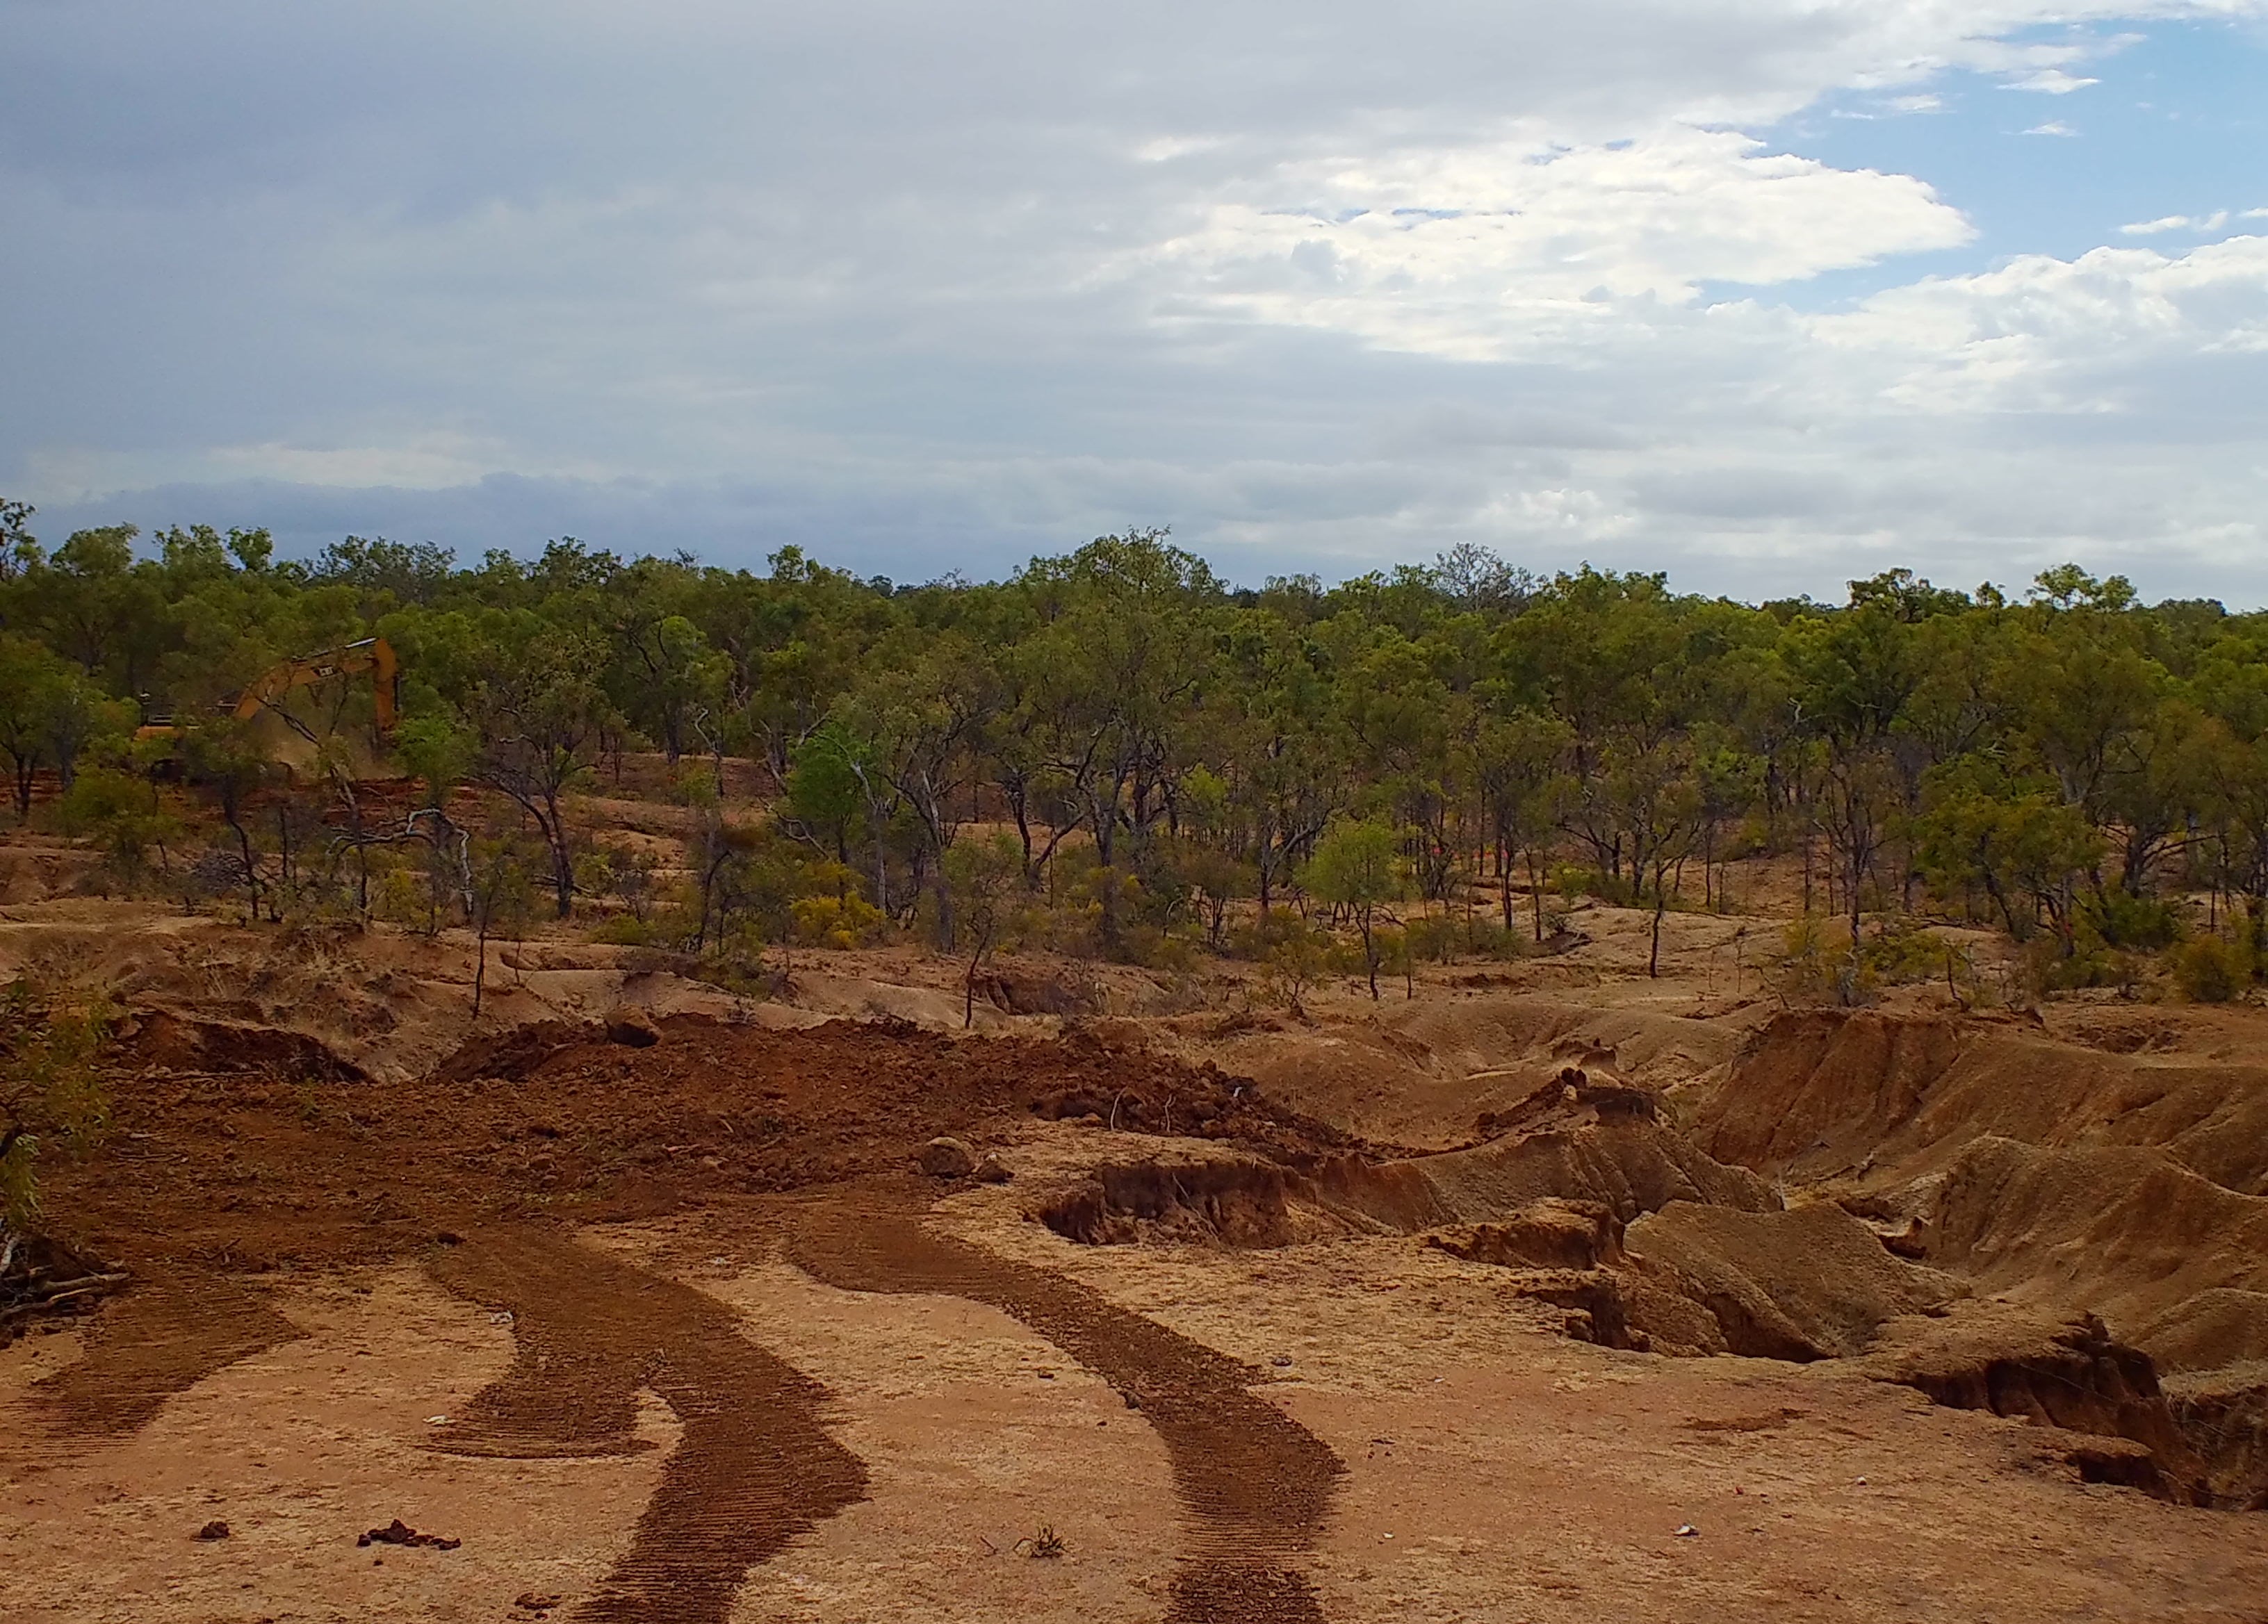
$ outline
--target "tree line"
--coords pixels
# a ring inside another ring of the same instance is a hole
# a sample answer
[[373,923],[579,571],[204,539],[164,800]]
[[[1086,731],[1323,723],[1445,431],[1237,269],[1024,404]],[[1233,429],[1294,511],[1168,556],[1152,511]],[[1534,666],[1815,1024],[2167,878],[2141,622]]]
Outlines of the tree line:
[[[1673,592],[1663,575],[1584,569],[1543,577],[1472,546],[1330,586],[1306,575],[1234,587],[1160,530],[1108,536],[990,583],[865,580],[783,547],[762,574],[554,541],[533,560],[350,536],[307,561],[278,558],[265,531],[87,529],[46,547],[20,503],[0,511],[0,742],[23,818],[46,774],[99,816],[129,819],[134,731],[168,717],[182,726],[162,746],[228,831],[234,867],[274,886],[291,868],[291,819],[256,819],[267,751],[215,710],[279,659],[382,634],[401,652],[403,722],[378,754],[431,791],[416,806],[370,811],[369,695],[342,683],[276,705],[336,802],[318,839],[366,909],[372,865],[423,852],[431,919],[475,917],[478,844],[446,792],[471,785],[512,811],[549,911],[564,917],[588,897],[646,918],[652,865],[591,846],[571,800],[636,752],[659,752],[698,819],[672,928],[704,944],[734,917],[899,922],[949,945],[992,929],[1003,885],[1075,917],[1097,952],[1139,957],[1170,940],[1207,942],[1319,900],[1363,928],[1389,899],[1541,937],[1547,894],[1576,887],[1640,907],[1725,907],[1727,864],[1764,852],[1799,864],[1803,906],[1860,946],[1867,918],[1934,910],[2036,941],[2068,981],[2102,976],[2114,959],[2211,935],[2244,978],[2268,966],[2268,616],[2199,600],[2142,604],[2127,581],[2061,566],[2018,592],[1944,589],[1901,569],[1851,583],[1846,602],[1742,602]],[[728,762],[760,764],[765,814],[736,804]]]

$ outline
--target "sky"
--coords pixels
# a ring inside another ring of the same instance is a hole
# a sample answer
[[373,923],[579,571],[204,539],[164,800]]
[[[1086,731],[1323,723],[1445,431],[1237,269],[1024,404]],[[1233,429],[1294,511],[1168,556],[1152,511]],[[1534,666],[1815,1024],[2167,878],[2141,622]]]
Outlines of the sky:
[[1041,3],[498,0],[0,0],[0,495],[35,502],[43,540],[99,523],[266,525],[298,555],[351,533],[528,554],[553,537],[753,567],[789,542],[863,575],[990,577],[1126,526],[1161,525],[1236,581],[1306,572],[1333,580],[1476,541],[1529,569],[1661,570],[1684,591],[1838,599],[1848,579],[1904,565],[1947,584],[2014,584],[2067,559],[2164,596],[2268,605],[2268,0],[1494,0]]

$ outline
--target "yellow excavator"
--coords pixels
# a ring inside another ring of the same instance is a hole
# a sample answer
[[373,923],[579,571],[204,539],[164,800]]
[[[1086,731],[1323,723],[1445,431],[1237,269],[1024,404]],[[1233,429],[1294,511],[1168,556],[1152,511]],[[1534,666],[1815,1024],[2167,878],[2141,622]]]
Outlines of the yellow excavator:
[[[222,714],[247,721],[281,701],[292,691],[334,679],[369,673],[372,676],[375,719],[380,737],[390,736],[398,718],[399,663],[395,651],[386,637],[375,636],[336,648],[279,662],[218,708]],[[143,740],[174,739],[185,731],[184,724],[173,721],[154,721],[137,730],[136,738]]]

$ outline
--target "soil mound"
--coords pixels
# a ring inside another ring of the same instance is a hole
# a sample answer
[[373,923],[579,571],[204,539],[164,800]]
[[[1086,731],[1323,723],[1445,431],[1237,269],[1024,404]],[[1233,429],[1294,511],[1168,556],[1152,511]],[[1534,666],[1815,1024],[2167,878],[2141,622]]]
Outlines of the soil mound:
[[1147,1161],[1098,1166],[1093,1177],[1035,1209],[1035,1216],[1057,1233],[1086,1246],[1181,1242],[1236,1247],[1268,1248],[1347,1233],[1353,1225],[1325,1207],[1313,1181],[1276,1163],[1239,1158],[1180,1162]]
[[1584,1107],[1586,1121],[1499,1138],[1473,1148],[1380,1166],[1372,1180],[1321,1179],[1327,1194],[1410,1230],[1503,1216],[1546,1197],[1597,1201],[1626,1222],[1680,1200],[1764,1212],[1781,1204],[1770,1186],[1748,1170],[1721,1164],[1656,1121],[1635,1114]]
[[2162,1384],[2169,1408],[2182,1434],[2204,1459],[2210,1503],[2231,1509],[2268,1511],[2268,1365],[2255,1364],[2235,1370],[2169,1378]]
[[[1090,1245],[1181,1240],[1233,1246],[1275,1246],[1330,1235],[1389,1232],[1415,1234],[1447,1226],[1510,1219],[1549,1200],[1587,1203],[1623,1222],[1678,1201],[1705,1201],[1755,1210],[1776,1209],[1778,1197],[1755,1175],[1714,1163],[1650,1118],[1593,1106],[1544,1130],[1511,1135],[1460,1152],[1381,1159],[1353,1150],[1239,1161],[1144,1162],[1099,1167],[1094,1177],[1033,1210],[1033,1216],[1068,1238]],[[1275,1152],[1263,1138],[1253,1148]]]
[[2023,1418],[2064,1430],[2132,1442],[2137,1450],[2067,1447],[2066,1455],[2088,1481],[2124,1483],[2186,1505],[2213,1503],[2205,1466],[2169,1406],[2147,1355],[2116,1341],[2092,1314],[2058,1319],[2002,1304],[1981,1304],[1943,1321],[1911,1319],[1890,1328],[1866,1368],[1874,1378],[1915,1387],[1940,1404]]
[[1867,1227],[1834,1206],[1815,1205],[1786,1211],[1746,1211],[1677,1201],[1638,1221],[1627,1230],[1626,1246],[1670,1278],[1717,1320],[1729,1352],[1799,1362],[1852,1356],[1870,1346],[1882,1324],[1897,1317],[1938,1312],[1966,1290],[1956,1279],[1891,1257]]
[[2149,1146],[2230,1191],[2268,1195],[2268,1066],[2232,1064],[2185,1056],[2124,1056],[2055,1041],[2036,1032],[1989,1023],[1907,1018],[1871,1012],[1803,1011],[1776,1017],[1720,1081],[1699,1091],[1690,1116],[1695,1140],[1715,1157],[1771,1174],[1811,1179],[1873,1175],[1879,1168],[1912,1176],[1941,1165],[1973,1140],[1997,1136],[2048,1147]]
[[1602,1010],[1564,1000],[1513,995],[1491,995],[1412,1005],[1369,1025],[1317,1032],[1256,1032],[1212,1045],[1223,1064],[1253,1077],[1268,1093],[1296,1109],[1370,1137],[1432,1149],[1447,1149],[1469,1139],[1476,1115],[1508,1110],[1569,1060],[1588,1065],[1587,1056],[1607,1056],[1606,1069],[1660,1089],[1692,1081],[1732,1060],[1742,1027],[1638,1010]]
[[186,1071],[257,1073],[283,1079],[332,1082],[368,1080],[364,1069],[311,1033],[255,1025],[209,1019],[163,1009],[147,1009],[129,1018],[118,1034],[120,1057],[133,1064]]
[[2268,1326],[2249,1300],[2268,1291],[2268,1200],[2235,1194],[2153,1150],[2124,1147],[2059,1151],[1992,1137],[1970,1145],[1945,1172],[1921,1186],[1928,1259],[1938,1267],[1957,1269],[1984,1287],[2060,1309],[2095,1311],[2118,1333],[2174,1369],[2198,1369],[2268,1357],[2260,1333]]
[[1120,1098],[1211,1103],[1226,1143],[1246,1135],[1313,1156],[1344,1138],[1277,1114],[1247,1086],[1151,1053],[1048,1038],[954,1039],[897,1023],[838,1023],[797,1032],[679,1017],[659,1023],[659,1041],[642,1048],[609,1041],[600,1028],[537,1028],[504,1045],[464,1054],[444,1072],[407,1084],[281,1082],[253,1074],[142,1072],[113,1080],[117,1134],[100,1157],[55,1169],[47,1196],[56,1228],[133,1267],[237,1269],[383,1260],[453,1233],[537,1211],[596,1216],[659,1211],[720,1194],[775,1191],[900,1171],[931,1138],[957,1134],[981,1146],[1049,1099]]
[[[1088,1030],[1073,1030],[1061,1040],[1063,1049],[1092,1062],[1071,1084],[1043,1091],[1031,1105],[1032,1113],[1047,1120],[1081,1121],[1120,1131],[1228,1142],[1260,1150],[1294,1164],[1309,1163],[1328,1153],[1395,1154],[1395,1147],[1378,1146],[1285,1106],[1250,1080],[1226,1075],[1208,1062],[1192,1068],[1160,1060],[1147,1047],[1109,1045]],[[1140,1057],[1138,1064],[1121,1064],[1127,1057]]]
[[1609,1209],[1597,1203],[1551,1199],[1539,1201],[1505,1221],[1462,1226],[1425,1237],[1426,1244],[1462,1259],[1515,1269],[1586,1271],[1624,1262],[1622,1224]]

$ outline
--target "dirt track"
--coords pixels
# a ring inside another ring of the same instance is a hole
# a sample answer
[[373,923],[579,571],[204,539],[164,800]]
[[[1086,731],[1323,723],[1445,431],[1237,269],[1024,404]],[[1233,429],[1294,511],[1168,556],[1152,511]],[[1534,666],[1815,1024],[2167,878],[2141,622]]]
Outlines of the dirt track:
[[[1561,1103],[1525,1137],[1502,1122],[1554,1046],[1601,1023],[1506,1003],[1467,1033],[1422,1005],[1403,1023],[1432,1037],[1364,1038],[1398,1066],[1432,1066],[1429,1136],[1469,1148],[1398,1162],[1199,1065],[1091,1037],[955,1040],[890,1023],[788,1032],[680,1019],[650,1048],[559,1028],[475,1051],[411,1084],[196,1068],[152,1054],[119,1088],[119,1137],[109,1157],[54,1179],[51,1211],[71,1237],[132,1268],[139,1281],[61,1358],[8,1356],[21,1420],[0,1464],[65,1517],[99,1518],[133,1472],[209,1471],[226,1451],[181,1452],[168,1418],[254,1446],[262,1415],[318,1422],[347,1401],[355,1359],[414,1372],[421,1343],[339,1330],[323,1296],[345,1282],[426,1280],[428,1324],[456,1312],[489,1352],[441,1362],[469,1380],[300,1468],[310,1501],[376,1471],[386,1493],[313,1521],[249,1523],[297,1568],[337,1559],[328,1543],[399,1511],[443,1518],[471,1543],[379,1591],[353,1569],[328,1570],[327,1612],[247,1613],[169,1598],[192,1554],[170,1525],[134,1569],[176,1576],[99,1607],[59,1584],[0,1580],[0,1599],[40,1620],[193,1620],[388,1615],[493,1620],[523,1574],[549,1562],[571,1617],[708,1624],[753,1615],[827,1624],[902,1606],[924,1550],[955,1580],[924,1604],[937,1616],[1271,1624],[1413,1616],[1687,1619],[1734,1594],[1808,1598],[1755,1616],[1872,1619],[1920,1595],[1895,1576],[1901,1545],[1946,1539],[2005,1568],[1939,1573],[1940,1619],[2102,1617],[2261,1624],[2268,1540],[2257,1522],[2142,1500],[2137,1442],[1901,1407],[1852,1359],[1822,1359],[1816,1382],[1747,1359],[1664,1359],[1562,1341],[1578,1318],[1517,1265],[1425,1247],[1428,1231],[1553,1195],[1651,1212],[1677,1200],[1720,1216],[1778,1202],[1755,1172],[1708,1162],[1674,1126]],[[1229,1196],[1260,1167],[1270,1201],[1331,1201],[1332,1224],[1138,1219],[1101,1227],[1136,1244],[1081,1246],[1034,1219],[1116,1164],[1156,1155],[1216,1169]],[[953,1523],[1002,1473],[1049,1469],[1012,1441],[936,1504],[906,1503],[909,1471],[957,1413],[962,1449],[1042,1436],[1090,1481],[1035,1491],[977,1555]],[[955,1301],[1053,1345],[1081,1381],[1035,1379],[1022,1355],[880,1379],[917,1316]],[[1807,1537],[1681,1555],[1680,1521],[1730,1522],[1743,1479],[1795,1503]],[[2122,1566],[2075,1585],[1995,1542],[1991,1501],[2076,1548],[2099,1537]],[[906,1176],[910,1153],[940,1132],[1004,1150],[1014,1186],[971,1191]],[[1703,1022],[1656,1015],[1624,1022],[1679,1084],[1733,1041]],[[572,1571],[519,1525],[521,1495],[564,1495],[585,1514]],[[1810,1437],[1689,1431],[1680,1416],[1749,1414],[1766,1395]],[[1749,1069],[1710,1072],[1709,1122],[1775,1077],[1771,1043]],[[1746,1228],[1839,1224],[1876,1270],[1904,1271],[1852,1217],[1817,1207]],[[829,1291],[871,1304],[873,1346],[819,1334]],[[2256,1426],[2246,1388],[2175,1395],[2214,1427]],[[2228,1274],[2209,1304],[2246,1336],[2253,1275]],[[1005,1554],[1051,1517],[1071,1537],[1059,1564]],[[1835,1083],[1809,1061],[1790,1074],[1832,1116]],[[1535,1547],[1562,1517],[1580,1530],[1580,1558]],[[1410,1474],[1411,1436],[1464,1464]],[[1862,1506],[1847,1491],[1863,1474],[1912,1485]],[[1107,1503],[1145,1459],[1158,1475],[1123,1509]],[[1793,1300],[1747,1257],[1744,1290]],[[306,1595],[256,1568],[246,1591]],[[74,1525],[58,1520],[38,1549],[69,1551]],[[205,1503],[266,1504],[215,1483]],[[1984,1087],[1973,1066],[1927,1088]],[[1870,1554],[1846,1574],[1845,1539]]]
[[633,1450],[637,1393],[650,1386],[677,1415],[684,1429],[625,1551],[597,1594],[574,1613],[593,1624],[723,1624],[747,1570],[864,1493],[865,1471],[820,1422],[822,1388],[745,1338],[734,1315],[702,1294],[541,1230],[486,1233],[438,1253],[432,1269],[453,1290],[488,1309],[512,1315],[517,1353],[505,1376],[480,1393],[439,1446],[453,1452],[519,1458],[597,1455]]
[[924,1231],[912,1202],[826,1203],[805,1217],[791,1251],[799,1264],[826,1282],[855,1290],[943,1293],[988,1304],[1027,1324],[1112,1385],[1159,1434],[1166,1445],[1188,1527],[1167,1616],[1175,1624],[1308,1624],[1322,1618],[1312,1588],[1296,1563],[1320,1534],[1342,1464],[1327,1445],[1248,1389],[1257,1374],[1204,1346],[1113,1304],[1083,1285]]

